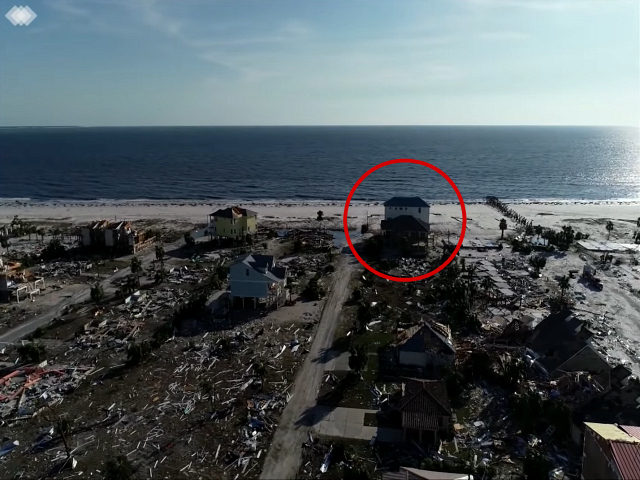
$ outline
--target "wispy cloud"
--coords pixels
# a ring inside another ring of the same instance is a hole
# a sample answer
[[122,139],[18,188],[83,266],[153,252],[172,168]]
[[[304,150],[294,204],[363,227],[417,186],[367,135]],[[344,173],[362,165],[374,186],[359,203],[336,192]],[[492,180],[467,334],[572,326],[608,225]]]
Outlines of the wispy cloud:
[[[130,7],[135,9],[139,12],[144,23],[163,34],[180,42],[191,55],[216,67],[216,72],[224,77],[231,76],[237,80],[253,82],[278,75],[271,69],[262,69],[254,61],[255,46],[260,47],[257,51],[293,44],[309,38],[314,32],[309,24],[296,19],[283,20],[280,24],[269,29],[262,28],[262,33],[243,35],[244,32],[254,32],[250,23],[238,24],[234,30],[228,25],[208,25],[206,31],[193,31],[193,19],[177,18],[173,9],[170,15],[164,11],[161,2],[154,0],[144,0],[131,3]],[[247,54],[243,54],[243,50],[247,50]]]
[[471,4],[479,6],[494,8],[503,8],[507,7],[533,10],[554,11],[564,11],[572,9],[580,9],[587,8],[591,6],[603,5],[613,0],[466,0]]
[[496,31],[492,32],[481,32],[478,37],[483,40],[498,41],[513,41],[524,40],[531,37],[529,34],[523,32],[513,31]]
[[60,1],[51,2],[47,4],[48,7],[61,13],[68,14],[75,16],[84,17],[90,17],[90,13],[87,9],[80,6],[80,4],[72,0],[58,0]]
[[172,37],[181,37],[184,26],[183,22],[179,21],[175,16],[166,15],[160,10],[160,6],[156,0],[140,0],[135,2],[131,2],[131,6],[139,12],[144,23],[161,32]]

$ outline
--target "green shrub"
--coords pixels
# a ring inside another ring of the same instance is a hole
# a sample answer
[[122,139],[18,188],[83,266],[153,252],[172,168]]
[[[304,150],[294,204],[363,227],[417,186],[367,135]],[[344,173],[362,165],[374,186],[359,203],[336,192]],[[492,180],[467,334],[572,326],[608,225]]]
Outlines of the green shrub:
[[39,343],[28,343],[18,347],[17,351],[20,357],[24,358],[33,363],[37,363],[41,362],[45,359],[46,351],[45,347]]

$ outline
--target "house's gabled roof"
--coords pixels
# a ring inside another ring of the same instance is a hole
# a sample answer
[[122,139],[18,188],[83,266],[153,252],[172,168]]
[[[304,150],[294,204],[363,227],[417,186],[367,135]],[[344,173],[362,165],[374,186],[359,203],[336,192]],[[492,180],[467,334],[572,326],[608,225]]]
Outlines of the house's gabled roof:
[[257,217],[257,212],[253,211],[243,208],[236,206],[230,207],[224,209],[220,209],[210,214],[215,217],[229,218],[246,216],[247,217]]
[[269,255],[255,254],[247,254],[241,261],[251,267],[260,270],[264,270],[268,268],[274,264],[274,257]]
[[611,376],[612,382],[620,383],[627,378],[633,373],[631,369],[624,365],[620,364],[611,370]]
[[285,279],[286,273],[286,268],[275,266],[274,256],[257,254],[247,254],[236,263],[242,263],[275,282],[281,282]]
[[122,228],[126,229],[131,227],[130,223],[126,221],[115,221],[117,222],[112,222],[108,224],[106,228],[116,230],[118,230]]
[[574,315],[571,311],[566,310],[561,312],[549,315],[536,326],[529,337],[527,343],[533,350],[541,356],[541,362],[550,373],[571,357],[588,345],[587,341],[593,334],[585,327],[585,323]]
[[381,220],[381,229],[384,231],[391,231],[396,233],[411,232],[420,232],[429,233],[429,225],[425,222],[410,215],[402,215],[391,219]]
[[589,428],[602,439],[598,442],[606,455],[612,460],[622,480],[635,480],[640,478],[640,428],[632,426],[622,426],[615,424],[608,424],[585,422],[585,426]]
[[640,479],[640,444],[633,444],[621,442],[611,442],[611,449],[613,458],[622,480],[635,480]]
[[402,424],[404,428],[408,428],[422,430],[436,430],[440,429],[439,420],[440,416],[451,416],[451,411],[445,383],[440,380],[423,380],[411,379],[405,384],[404,393],[399,405],[399,409],[402,415]]
[[[608,383],[611,367],[603,355],[596,351],[591,344],[587,343],[583,347],[570,357],[564,361],[556,368],[563,371],[585,371],[593,373],[602,374],[606,377]],[[601,378],[600,380],[605,380],[605,378]]]
[[589,428],[605,441],[615,441],[640,444],[640,438],[627,432],[624,428],[630,428],[627,426],[623,427],[616,424],[610,423],[584,422],[585,426]]
[[382,472],[382,480],[461,480],[473,480],[474,478],[472,474],[454,473],[426,470],[407,467],[402,467],[401,465],[399,472]]
[[430,205],[419,197],[414,196],[412,197],[394,197],[384,202],[384,206],[409,207],[427,207]]
[[107,228],[105,227],[109,224],[109,220],[98,220],[100,221],[95,221],[90,223],[88,226],[89,229],[100,229]]
[[618,426],[629,435],[639,440],[640,442],[640,427],[638,426],[622,425]]
[[406,330],[401,333],[397,345],[400,350],[411,352],[430,352],[451,355],[455,355],[455,349],[451,341],[450,332],[446,326],[438,324],[421,323]]

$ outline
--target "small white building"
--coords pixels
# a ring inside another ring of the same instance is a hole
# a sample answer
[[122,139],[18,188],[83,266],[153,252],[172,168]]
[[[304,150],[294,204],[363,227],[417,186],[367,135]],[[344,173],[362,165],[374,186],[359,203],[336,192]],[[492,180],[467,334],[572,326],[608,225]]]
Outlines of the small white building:
[[429,213],[430,205],[419,197],[415,196],[413,197],[393,197],[384,203],[385,211],[385,220],[393,219],[402,216],[410,216],[427,224],[429,224]]

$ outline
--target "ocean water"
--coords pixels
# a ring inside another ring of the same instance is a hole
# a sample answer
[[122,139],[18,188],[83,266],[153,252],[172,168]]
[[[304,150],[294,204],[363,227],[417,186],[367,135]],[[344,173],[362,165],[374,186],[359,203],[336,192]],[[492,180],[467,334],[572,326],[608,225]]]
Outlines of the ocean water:
[[[478,201],[491,194],[506,200],[640,200],[640,138],[638,129],[621,127],[461,127],[381,126],[377,127],[148,127],[96,128],[0,128],[0,199],[25,199],[30,201],[151,199],[283,201],[344,201],[351,187],[364,172],[378,163],[395,158],[414,158],[432,163],[446,172],[457,185],[466,201]],[[382,168],[366,179],[356,192],[353,200],[380,201],[394,195],[418,195],[433,201],[455,200],[454,191],[441,177],[426,168],[413,165],[398,165]]]

